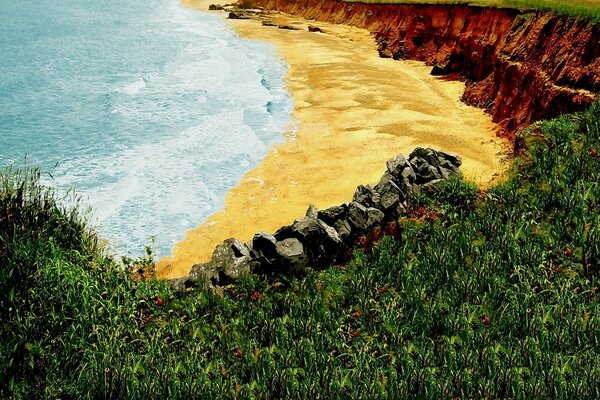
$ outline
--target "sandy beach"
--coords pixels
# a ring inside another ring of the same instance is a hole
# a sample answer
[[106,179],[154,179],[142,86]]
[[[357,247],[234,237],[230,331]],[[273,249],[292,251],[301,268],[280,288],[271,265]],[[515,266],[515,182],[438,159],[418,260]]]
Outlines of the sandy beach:
[[[188,232],[183,240],[176,245],[171,256],[163,258],[157,265],[157,277],[172,278],[187,274],[193,264],[208,260],[217,244],[231,236],[247,241],[258,231],[271,232],[303,216],[310,203],[322,208],[351,200],[357,185],[376,182],[384,171],[386,160],[400,153],[407,155],[417,146],[428,146],[457,154],[463,158],[462,170],[465,176],[484,185],[502,173],[507,144],[496,136],[496,126],[483,111],[459,102],[465,84],[434,78],[429,73],[431,68],[421,63],[379,58],[374,41],[368,31],[346,26],[310,22],[326,33],[307,32],[308,21],[280,14],[274,17],[276,23],[294,26],[300,30],[279,29],[253,20],[225,20],[227,24],[245,38],[267,42],[275,46],[279,54],[290,66],[287,77],[287,87],[294,99],[293,118],[298,126],[294,136],[287,132],[285,142],[270,149],[261,164],[246,174],[238,186],[230,190],[225,200],[225,208],[209,217],[204,224]],[[207,10],[210,1],[183,0],[182,5],[200,10]]]

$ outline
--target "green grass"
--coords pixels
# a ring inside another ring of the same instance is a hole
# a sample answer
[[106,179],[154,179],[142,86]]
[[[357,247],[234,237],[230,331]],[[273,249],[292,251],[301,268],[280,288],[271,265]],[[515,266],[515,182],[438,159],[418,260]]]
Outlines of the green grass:
[[[514,8],[524,10],[548,10],[556,13],[563,14],[590,19],[595,22],[600,22],[600,0],[356,0],[358,2],[373,3],[371,4],[382,3],[423,4],[461,4],[484,7],[499,7]],[[351,2],[355,0],[345,0]]]
[[358,252],[349,265],[308,272],[305,277],[245,277],[237,286],[175,294],[159,281],[134,281],[129,265],[151,268],[150,256],[137,263],[128,259],[121,264],[103,255],[95,237],[77,211],[59,206],[52,191],[40,188],[37,172],[4,174],[0,182],[0,336],[0,398],[286,398],[319,399],[352,398],[600,398],[599,204],[600,158],[591,156],[591,148],[600,149],[600,102],[587,112],[537,124],[524,133],[527,148],[515,161],[508,180],[483,192],[457,177],[413,198],[410,217],[400,220],[401,240],[386,239],[367,254]]

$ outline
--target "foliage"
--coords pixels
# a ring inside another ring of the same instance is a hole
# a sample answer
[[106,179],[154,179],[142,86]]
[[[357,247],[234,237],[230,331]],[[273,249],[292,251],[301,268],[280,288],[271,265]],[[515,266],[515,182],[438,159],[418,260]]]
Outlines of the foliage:
[[317,399],[344,398],[600,398],[600,303],[598,298],[600,162],[594,151],[600,147],[600,102],[587,112],[544,122],[523,133],[528,145],[515,162],[508,179],[484,192],[458,178],[443,183],[430,192],[415,195],[409,215],[401,220],[402,239],[386,238],[368,254],[357,252],[350,264],[294,278],[245,276],[238,285],[174,295],[162,281],[133,279],[130,269],[105,256],[76,210],[60,209],[49,191],[40,187],[35,173],[4,175],[0,194],[1,298],[0,397],[29,398],[306,398]]

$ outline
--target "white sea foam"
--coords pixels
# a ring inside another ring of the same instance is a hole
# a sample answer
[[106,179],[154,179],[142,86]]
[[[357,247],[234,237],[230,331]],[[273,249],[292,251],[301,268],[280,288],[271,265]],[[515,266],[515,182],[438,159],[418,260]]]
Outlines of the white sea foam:
[[142,78],[140,78],[131,83],[126,85],[117,91],[130,95],[135,95],[139,93],[145,86],[146,88],[146,81]]
[[[131,36],[142,31],[145,35],[129,48],[111,47],[103,59],[116,62],[110,71],[106,65],[90,78],[73,88],[73,93],[97,93],[98,108],[84,114],[80,109],[76,116],[58,112],[56,118],[64,118],[64,125],[50,126],[57,134],[49,142],[60,143],[60,164],[53,174],[59,187],[75,188],[92,208],[101,235],[108,239],[116,253],[127,251],[139,254],[154,235],[159,254],[166,255],[187,230],[199,225],[211,213],[222,208],[226,192],[237,184],[246,172],[258,164],[270,146],[281,140],[289,121],[293,101],[282,85],[287,66],[277,57],[274,49],[264,44],[240,39],[235,33],[224,27],[219,18],[213,15],[188,11],[173,0],[165,4],[161,1],[151,2],[151,6],[138,3],[147,20],[140,21],[138,14],[122,17],[143,25],[136,30],[123,33]],[[59,133],[75,122],[82,124],[66,137]],[[149,45],[151,51],[137,51],[138,46]],[[82,73],[76,69],[73,76],[78,77]],[[67,90],[72,82],[66,79]],[[159,39],[160,47],[152,44]],[[123,57],[112,55],[113,50]]]

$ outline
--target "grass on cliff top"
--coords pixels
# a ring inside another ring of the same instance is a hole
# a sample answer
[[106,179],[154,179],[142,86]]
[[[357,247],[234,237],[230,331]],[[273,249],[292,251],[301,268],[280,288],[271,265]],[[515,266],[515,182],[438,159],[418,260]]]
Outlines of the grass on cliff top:
[[590,19],[595,22],[600,22],[600,0],[343,0],[350,2],[356,1],[375,4],[380,3],[424,4],[461,4],[485,7],[499,7],[514,8],[524,10],[547,10],[561,14],[563,14]]
[[[459,398],[600,398],[600,159],[593,149],[600,149],[600,102],[587,112],[538,124],[524,133],[526,148],[515,162],[509,180],[484,192],[456,177],[412,199],[410,214],[399,221],[400,240],[387,238],[368,253],[357,252],[350,265],[309,272],[303,277],[245,277],[235,286],[175,295],[164,282],[132,280],[131,259],[119,264],[102,253],[95,237],[77,211],[59,205],[52,190],[41,188],[37,171],[4,173],[0,182],[0,398],[128,398],[153,399],[186,398],[214,399]],[[152,261],[147,257],[137,263],[148,268]]]

